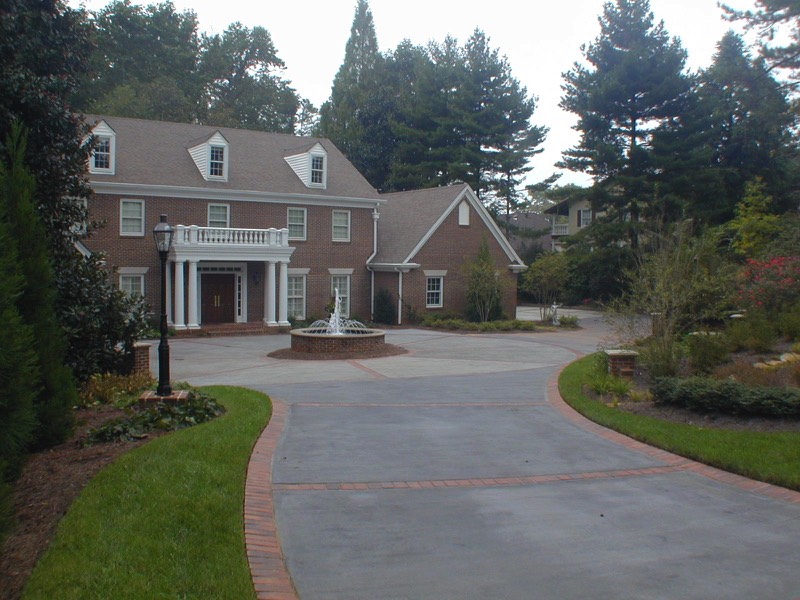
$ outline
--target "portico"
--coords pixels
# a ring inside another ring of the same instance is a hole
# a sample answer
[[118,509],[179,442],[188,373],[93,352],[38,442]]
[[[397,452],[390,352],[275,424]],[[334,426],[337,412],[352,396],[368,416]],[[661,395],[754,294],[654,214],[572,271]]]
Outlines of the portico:
[[[288,245],[288,229],[252,229],[208,227],[177,225],[174,242],[169,255],[171,276],[167,282],[168,305],[167,310],[168,322],[176,329],[199,329],[202,323],[221,322],[247,322],[248,290],[251,284],[257,287],[263,278],[264,300],[263,321],[270,326],[289,326],[287,311],[288,267],[294,248]],[[252,282],[248,275],[248,265],[261,262],[262,268],[253,270]]]

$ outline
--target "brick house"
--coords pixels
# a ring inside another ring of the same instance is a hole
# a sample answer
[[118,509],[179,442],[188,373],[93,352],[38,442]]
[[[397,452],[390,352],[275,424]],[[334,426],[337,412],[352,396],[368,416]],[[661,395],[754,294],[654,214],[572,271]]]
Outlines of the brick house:
[[[427,310],[462,310],[466,303],[458,272],[464,260],[473,257],[483,236],[489,240],[499,268],[515,273],[525,267],[467,185],[381,196],[329,140],[227,128],[93,115],[86,115],[99,144],[89,163],[89,180],[95,194],[88,200],[89,219],[106,223],[84,241],[88,250],[104,252],[108,264],[116,269],[119,286],[130,293],[141,293],[154,306],[159,306],[160,264],[151,234],[162,213],[177,231],[169,255],[167,286],[169,324],[178,329],[196,329],[205,324],[262,322],[268,325],[289,325],[289,319],[323,318],[335,288],[339,290],[344,312],[364,320],[371,319],[375,292],[381,286],[394,291],[397,301]],[[508,290],[507,310],[512,310],[516,289]]]

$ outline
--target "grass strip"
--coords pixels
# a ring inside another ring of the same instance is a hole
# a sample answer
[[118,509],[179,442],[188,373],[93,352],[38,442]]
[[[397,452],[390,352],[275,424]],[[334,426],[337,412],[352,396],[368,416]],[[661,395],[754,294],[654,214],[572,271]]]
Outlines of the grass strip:
[[202,389],[226,407],[226,414],[210,422],[161,437],[125,455],[97,475],[85,489],[62,520],[53,543],[34,571],[23,596],[27,599],[62,599],[223,598],[239,599],[255,597],[246,556],[243,529],[243,501],[246,472],[253,445],[270,418],[272,407],[267,395],[236,387],[210,387]]
[[574,362],[565,368],[559,379],[559,388],[561,395],[568,404],[592,421],[638,440],[688,458],[757,480],[800,491],[800,432],[769,433],[705,428],[684,424],[674,423],[622,411],[586,397],[582,392],[582,385],[589,382],[595,357],[591,355]]

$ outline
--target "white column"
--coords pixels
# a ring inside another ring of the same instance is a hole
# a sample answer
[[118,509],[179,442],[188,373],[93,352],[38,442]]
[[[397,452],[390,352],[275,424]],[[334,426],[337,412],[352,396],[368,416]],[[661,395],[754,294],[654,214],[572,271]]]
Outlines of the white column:
[[280,264],[279,278],[280,276],[279,305],[279,312],[278,316],[279,320],[278,324],[284,326],[290,325],[287,314],[288,310],[288,263],[282,261]]
[[175,295],[174,318],[174,325],[176,329],[185,329],[184,308],[185,299],[184,292],[184,261],[176,261],[174,270],[175,274]]
[[189,260],[188,292],[188,317],[189,321],[187,327],[191,329],[196,329],[200,327],[198,320],[198,273],[196,260]]
[[[172,286],[171,265],[173,264],[168,262],[166,267],[167,271],[166,282],[166,309],[167,321],[168,325],[173,325],[173,314],[172,309],[173,305]],[[172,271],[174,272],[174,268]]]
[[265,322],[270,326],[277,326],[275,310],[276,304],[276,296],[275,263],[270,261],[266,264],[265,289]]

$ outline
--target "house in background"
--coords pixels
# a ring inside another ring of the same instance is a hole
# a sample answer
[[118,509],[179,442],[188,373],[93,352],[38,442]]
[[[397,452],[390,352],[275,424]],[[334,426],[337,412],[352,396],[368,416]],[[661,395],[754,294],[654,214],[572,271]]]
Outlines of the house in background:
[[[381,285],[392,292],[400,305],[417,307],[418,311],[464,310],[466,299],[460,276],[462,265],[476,256],[481,239],[488,238],[498,269],[514,274],[525,267],[467,185],[381,196],[329,140],[235,129],[94,115],[87,115],[98,143],[89,163],[89,179],[94,192],[88,203],[90,219],[107,223],[84,241],[91,251],[104,253],[108,265],[116,269],[120,289],[144,295],[153,307],[159,305],[160,263],[151,234],[162,213],[177,232],[169,254],[167,291],[169,323],[177,329],[195,329],[218,323],[263,323],[269,326],[288,325],[290,319],[323,318],[335,289],[340,293],[345,314],[366,320],[373,314],[375,292]],[[511,310],[516,294],[516,276],[503,304]]]
[[572,198],[563,201],[545,210],[544,214],[550,216],[552,227],[551,234],[553,251],[563,251],[563,239],[567,236],[575,235],[584,228],[592,224],[597,215],[593,211],[589,200]]

